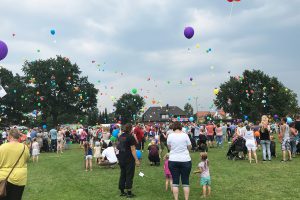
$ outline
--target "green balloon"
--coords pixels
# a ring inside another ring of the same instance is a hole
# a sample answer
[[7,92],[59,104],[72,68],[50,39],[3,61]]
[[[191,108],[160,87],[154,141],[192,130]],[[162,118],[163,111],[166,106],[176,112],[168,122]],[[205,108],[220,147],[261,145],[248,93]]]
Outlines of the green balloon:
[[113,143],[114,142],[118,139],[116,137],[112,136],[111,135],[110,139]]
[[135,88],[134,88],[130,91],[134,94],[138,93],[137,92],[137,89]]

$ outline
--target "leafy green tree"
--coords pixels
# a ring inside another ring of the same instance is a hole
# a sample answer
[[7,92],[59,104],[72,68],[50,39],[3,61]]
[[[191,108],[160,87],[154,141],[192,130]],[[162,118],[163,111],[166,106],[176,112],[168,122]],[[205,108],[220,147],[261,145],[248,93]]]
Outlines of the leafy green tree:
[[99,116],[99,112],[98,108],[95,108],[89,111],[88,112],[88,124],[91,125],[96,125],[99,121],[98,122]]
[[141,109],[145,104],[144,98],[137,94],[134,95],[129,93],[124,93],[114,104],[114,105],[116,109],[115,113],[115,117],[121,121],[122,123],[123,124],[131,122],[135,122],[137,118],[141,111]]
[[186,112],[188,117],[189,117],[193,116],[193,108],[191,104],[190,103],[186,103],[184,107],[184,111]]
[[27,98],[23,95],[23,91],[25,91],[26,87],[21,77],[17,74],[14,76],[12,72],[2,67],[0,67],[0,84],[6,92],[7,93],[4,97],[0,98],[0,113],[1,123],[9,125],[10,124],[20,124],[26,120],[27,118],[23,113],[29,111],[27,102]]
[[[59,56],[52,58],[45,60],[38,60],[30,62],[25,62],[22,69],[25,75],[25,79],[27,86],[26,95],[28,96],[28,100],[30,104],[30,109],[42,111],[43,120],[47,120],[47,116],[51,116],[54,125],[59,124],[58,117],[66,113],[73,115],[83,115],[87,114],[87,111],[93,110],[96,106],[97,102],[96,95],[98,91],[93,84],[89,82],[87,77],[80,77],[81,72],[76,64],[72,64],[69,59]],[[62,121],[62,123],[68,123],[68,121]]]
[[291,115],[297,112],[299,108],[297,100],[297,95],[291,90],[285,87],[277,78],[268,76],[259,70],[251,70],[253,71],[245,70],[242,76],[238,77],[230,77],[230,80],[220,85],[220,89],[218,94],[216,96],[215,104],[219,109],[223,108],[225,112],[230,113],[232,117],[236,118],[254,120],[258,120],[261,116],[265,114],[275,116],[273,115],[285,116],[290,114]]

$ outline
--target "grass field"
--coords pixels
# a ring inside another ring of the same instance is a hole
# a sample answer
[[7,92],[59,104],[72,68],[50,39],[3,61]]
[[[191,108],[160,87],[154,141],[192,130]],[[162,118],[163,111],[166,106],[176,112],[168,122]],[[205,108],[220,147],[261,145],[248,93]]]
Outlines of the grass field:
[[[66,150],[60,158],[53,153],[42,153],[38,164],[30,162],[28,168],[28,182],[24,194],[23,199],[28,200],[87,200],[122,199],[119,195],[118,185],[119,169],[107,169],[94,166],[93,172],[84,172],[83,150],[78,145],[74,144],[71,150]],[[212,196],[208,199],[263,199],[267,200],[274,199],[300,199],[300,155],[291,162],[281,163],[281,155],[279,145],[277,147],[278,157],[270,162],[255,164],[250,164],[246,161],[229,161],[225,156],[228,147],[226,146],[222,149],[209,149],[210,168],[212,180]],[[164,183],[163,166],[155,167],[149,166],[146,153],[144,153],[141,168],[136,169],[133,192],[138,196],[134,199],[145,200],[159,200],[172,199],[172,192],[165,192],[164,187]],[[199,178],[195,175],[191,175],[190,180],[191,191],[190,196],[190,200],[200,199],[201,193],[201,189],[199,185]],[[193,166],[193,170],[195,170],[199,161],[199,153],[192,153]],[[137,176],[141,169],[146,177]],[[183,199],[182,189],[180,192],[180,199]],[[262,152],[258,152],[260,161]]]

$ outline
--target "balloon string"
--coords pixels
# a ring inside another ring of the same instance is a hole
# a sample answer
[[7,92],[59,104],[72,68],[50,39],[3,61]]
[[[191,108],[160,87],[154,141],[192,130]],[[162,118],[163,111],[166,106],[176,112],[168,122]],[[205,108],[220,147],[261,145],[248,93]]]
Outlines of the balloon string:
[[230,16],[229,19],[231,19],[233,8],[233,6],[234,2],[230,3],[232,4],[230,12]]

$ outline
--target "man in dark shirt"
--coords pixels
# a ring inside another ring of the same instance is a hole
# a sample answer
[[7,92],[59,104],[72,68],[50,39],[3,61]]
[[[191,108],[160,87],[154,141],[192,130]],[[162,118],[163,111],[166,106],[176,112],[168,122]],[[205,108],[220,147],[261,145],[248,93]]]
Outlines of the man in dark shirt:
[[[121,192],[121,196],[127,196],[127,198],[131,198],[135,196],[131,191],[132,188],[135,169],[135,165],[139,166],[140,164],[136,154],[136,150],[135,145],[136,145],[136,141],[132,134],[131,135],[132,125],[127,123],[124,127],[123,133],[119,136],[117,148],[119,152],[118,158],[121,171],[120,174],[119,184],[119,188]],[[127,192],[126,194],[125,190],[126,188]]]

